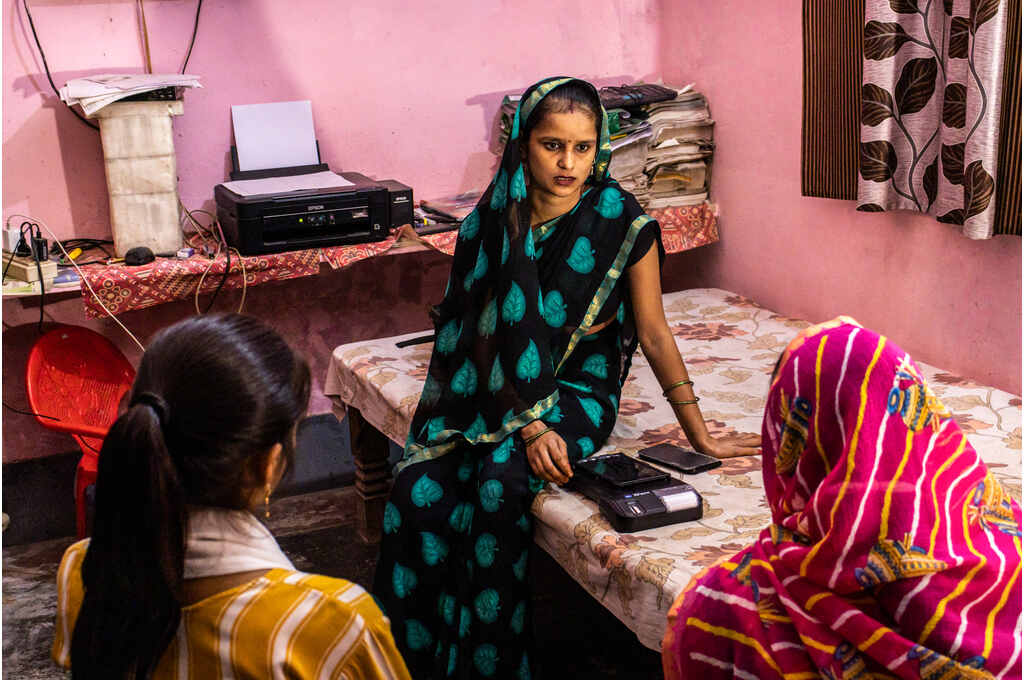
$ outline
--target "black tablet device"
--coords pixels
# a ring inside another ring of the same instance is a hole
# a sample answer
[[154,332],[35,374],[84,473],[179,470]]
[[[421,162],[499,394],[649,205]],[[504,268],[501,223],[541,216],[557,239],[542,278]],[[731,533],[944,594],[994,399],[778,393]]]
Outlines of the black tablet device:
[[687,474],[695,474],[721,466],[721,460],[691,450],[685,449],[669,444],[659,444],[639,451],[638,456],[643,459],[653,461],[681,471]]
[[652,466],[621,453],[614,453],[596,456],[579,461],[575,467],[576,471],[602,480],[616,487],[628,487],[669,479],[668,474]]

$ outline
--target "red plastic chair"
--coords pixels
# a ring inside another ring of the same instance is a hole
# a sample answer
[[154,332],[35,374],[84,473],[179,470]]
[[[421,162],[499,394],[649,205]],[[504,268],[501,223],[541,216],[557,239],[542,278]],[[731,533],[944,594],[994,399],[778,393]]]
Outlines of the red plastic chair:
[[29,353],[26,380],[29,403],[35,413],[59,419],[53,420],[37,416],[37,420],[45,427],[71,434],[83,452],[77,468],[75,482],[76,526],[79,539],[87,535],[85,489],[96,481],[99,453],[105,436],[118,415],[119,403],[134,381],[135,369],[116,346],[103,336],[87,328],[75,326],[61,326],[39,337]]

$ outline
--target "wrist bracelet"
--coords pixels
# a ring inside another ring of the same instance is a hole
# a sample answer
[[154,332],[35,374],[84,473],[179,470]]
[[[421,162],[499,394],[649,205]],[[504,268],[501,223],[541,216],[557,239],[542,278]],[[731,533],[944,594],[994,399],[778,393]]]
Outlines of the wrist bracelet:
[[681,380],[671,384],[663,390],[663,396],[667,396],[670,391],[679,386],[686,385],[692,385],[694,384],[692,380],[687,379],[685,380]]
[[675,405],[684,405],[697,404],[701,398],[695,396],[693,400],[675,400],[669,399],[667,400],[670,404]]
[[534,441],[551,430],[550,426],[544,428],[535,434],[524,440],[524,446],[528,446]]

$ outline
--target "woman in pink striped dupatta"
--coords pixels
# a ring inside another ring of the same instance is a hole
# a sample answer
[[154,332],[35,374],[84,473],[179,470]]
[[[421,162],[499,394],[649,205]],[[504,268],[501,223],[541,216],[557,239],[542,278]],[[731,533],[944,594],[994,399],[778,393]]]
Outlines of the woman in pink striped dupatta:
[[1021,510],[991,475],[952,417],[928,388],[911,357],[887,339],[843,317],[802,332],[785,351],[770,390],[763,423],[763,476],[773,522],[752,546],[697,576],[672,606],[662,651],[666,678],[929,678],[1021,678]]

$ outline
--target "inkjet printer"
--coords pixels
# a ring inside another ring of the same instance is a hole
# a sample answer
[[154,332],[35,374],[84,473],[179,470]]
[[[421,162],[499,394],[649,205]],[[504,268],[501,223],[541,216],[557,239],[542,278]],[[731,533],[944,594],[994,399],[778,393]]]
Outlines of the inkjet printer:
[[231,174],[231,182],[217,185],[214,190],[218,218],[227,241],[245,256],[385,240],[391,228],[411,223],[413,215],[412,189],[394,180],[375,181],[361,174],[353,172],[337,174],[329,171],[326,164],[255,171],[238,171],[237,154],[232,146],[235,170]]

